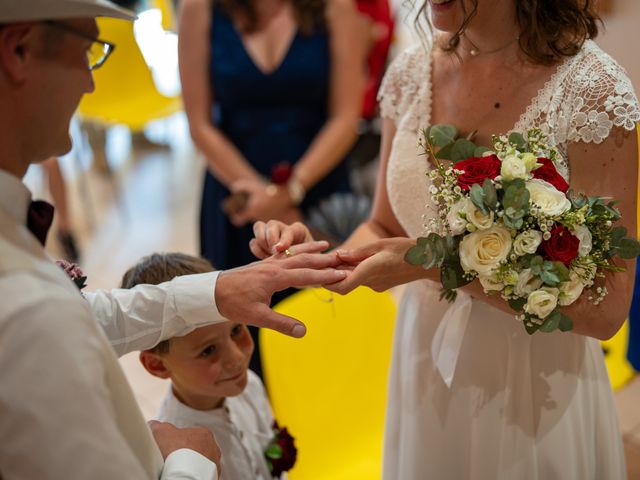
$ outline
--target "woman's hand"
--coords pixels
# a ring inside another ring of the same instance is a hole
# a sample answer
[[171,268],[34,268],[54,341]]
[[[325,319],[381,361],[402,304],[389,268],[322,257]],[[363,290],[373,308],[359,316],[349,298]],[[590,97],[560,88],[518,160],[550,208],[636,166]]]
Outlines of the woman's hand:
[[[267,222],[259,221],[254,224],[253,229],[255,238],[250,241],[250,248],[253,254],[258,258],[263,259],[277,253],[281,253],[295,245],[314,241],[314,239],[305,225],[300,222],[296,222],[291,224],[287,224],[277,220],[271,220]],[[325,249],[328,248],[328,243],[324,241]]]
[[342,268],[353,271],[343,281],[324,287],[341,294],[346,294],[361,285],[367,286],[376,291],[381,292],[395,286],[423,278],[432,278],[437,281],[438,273],[436,269],[426,270],[419,266],[412,266],[404,260],[405,254],[410,247],[415,246],[415,240],[402,237],[397,237],[378,240],[361,247],[351,250],[337,250],[337,256],[343,263]]
[[297,221],[302,218],[300,210],[292,206],[291,200],[286,188],[277,187],[273,185],[268,185],[264,182],[256,179],[241,179],[234,182],[230,187],[231,192],[244,192],[248,194],[248,198],[246,206],[238,212],[230,215],[230,220],[234,225],[239,227],[258,220],[265,221],[272,219],[278,219],[283,221],[292,222]]

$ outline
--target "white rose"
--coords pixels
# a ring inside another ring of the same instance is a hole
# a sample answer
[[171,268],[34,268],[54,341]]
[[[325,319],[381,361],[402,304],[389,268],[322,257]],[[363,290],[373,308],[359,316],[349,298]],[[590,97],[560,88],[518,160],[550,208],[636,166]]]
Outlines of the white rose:
[[515,237],[513,248],[515,254],[519,256],[527,254],[532,254],[536,252],[538,247],[542,241],[542,233],[536,230],[526,230]]
[[479,230],[464,237],[460,244],[459,250],[460,254],[461,265],[465,271],[475,271],[481,276],[489,276],[494,268],[498,266],[500,262],[506,259],[510,252],[512,244],[512,239],[509,230],[499,226],[495,225],[488,229]]
[[583,291],[584,285],[577,274],[573,270],[570,274],[570,278],[569,281],[561,283],[559,286],[559,290],[558,303],[563,306],[569,305],[575,302],[579,298]]
[[559,216],[571,208],[571,204],[567,197],[546,181],[538,179],[533,179],[526,182],[526,187],[529,191],[530,195],[530,203],[534,203],[540,208],[542,213],[547,216]]
[[504,284],[498,280],[493,276],[482,276],[478,278],[485,292],[486,293],[492,291],[500,291],[504,288]]
[[540,278],[532,273],[531,269],[524,269],[519,273],[517,282],[514,288],[514,293],[520,297],[525,297],[542,286],[543,282]]
[[490,210],[488,215],[485,214],[475,206],[471,200],[468,200],[465,206],[465,212],[467,221],[474,225],[478,229],[486,229],[490,228],[493,224],[494,218],[494,212]]
[[578,256],[581,257],[588,255],[592,249],[592,237],[591,233],[588,228],[584,225],[580,225],[574,228],[572,233],[579,239],[580,243],[578,251]]
[[527,152],[522,154],[521,159],[524,164],[527,171],[527,173],[529,173],[537,166],[542,165],[537,163],[537,157],[533,154],[529,152]]
[[471,202],[466,196],[456,202],[450,209],[447,216],[447,223],[449,227],[450,231],[452,235],[458,235],[464,233],[466,229],[467,221],[460,213],[464,213],[466,204]]
[[507,180],[513,180],[517,178],[525,179],[528,173],[526,165],[519,156],[514,154],[508,156],[502,160],[501,169],[501,175],[502,179]]
[[526,304],[524,310],[528,313],[542,319],[546,318],[556,307],[558,301],[557,297],[559,292],[557,288],[543,287],[543,288],[533,291],[529,296]]

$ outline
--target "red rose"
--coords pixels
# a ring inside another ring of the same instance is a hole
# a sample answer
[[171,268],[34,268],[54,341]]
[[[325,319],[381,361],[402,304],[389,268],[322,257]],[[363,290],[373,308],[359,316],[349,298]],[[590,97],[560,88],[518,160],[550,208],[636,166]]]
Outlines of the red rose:
[[538,158],[537,162],[544,165],[532,171],[533,176],[534,178],[543,180],[551,184],[558,190],[564,193],[569,189],[569,185],[563,177],[559,174],[552,161],[547,158]]
[[295,465],[297,457],[297,449],[294,443],[294,439],[285,427],[280,427],[275,419],[272,426],[274,437],[265,452],[265,457],[269,466],[271,473],[274,478],[280,478],[281,474],[289,470]]
[[571,233],[569,229],[562,225],[558,225],[551,230],[551,236],[548,240],[544,240],[537,251],[547,260],[562,262],[565,266],[569,267],[572,260],[578,256],[578,251],[580,243],[579,239]]
[[485,179],[494,179],[500,174],[501,168],[501,162],[496,155],[482,157],[472,157],[455,163],[454,168],[464,172],[458,176],[458,185],[465,191],[469,191],[473,184],[477,184],[482,185]]
[[284,163],[279,163],[273,166],[271,172],[271,183],[278,185],[283,185],[287,183],[290,178],[292,174],[292,168],[291,164],[283,162]]

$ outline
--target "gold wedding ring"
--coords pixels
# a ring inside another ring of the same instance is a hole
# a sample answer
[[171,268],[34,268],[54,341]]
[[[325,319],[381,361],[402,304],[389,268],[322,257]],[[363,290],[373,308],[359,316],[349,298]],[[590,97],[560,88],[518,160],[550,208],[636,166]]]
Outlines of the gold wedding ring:
[[285,249],[284,253],[286,257],[290,257],[294,255],[293,254],[289,249]]

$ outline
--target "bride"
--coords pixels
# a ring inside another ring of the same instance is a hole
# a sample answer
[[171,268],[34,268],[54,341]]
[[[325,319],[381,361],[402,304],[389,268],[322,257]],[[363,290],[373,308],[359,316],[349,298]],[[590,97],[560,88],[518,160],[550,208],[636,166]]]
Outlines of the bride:
[[[598,339],[611,338],[628,314],[636,262],[625,262],[626,272],[606,276],[609,294],[598,308],[582,300],[564,309],[574,320],[574,332],[528,335],[501,298],[485,296],[477,280],[465,287],[454,305],[439,300],[439,272],[406,265],[402,257],[433,213],[426,177],[427,161],[417,150],[417,131],[431,124],[452,123],[465,133],[477,130],[475,143],[489,145],[491,134],[540,127],[563,155],[557,167],[576,191],[616,197],[628,231],[636,232],[637,145],[635,131],[640,114],[637,100],[625,71],[593,42],[599,23],[591,0],[430,0],[419,5],[419,15],[427,15],[436,34],[401,54],[389,68],[380,91],[381,115],[384,121],[380,172],[373,212],[337,253],[354,271],[334,289],[343,294],[362,284],[378,290],[409,282],[399,309],[390,376],[384,450],[384,478],[389,480],[430,479],[516,479],[609,480],[626,478],[623,450],[614,403]],[[251,250],[261,258],[276,252],[295,253],[295,244],[311,239],[309,233],[300,223],[289,226],[275,221],[255,224]]]

